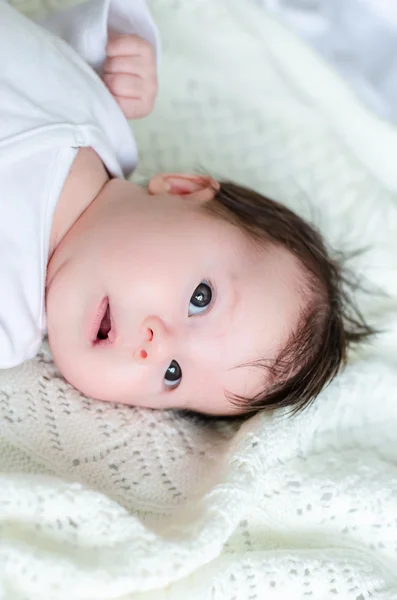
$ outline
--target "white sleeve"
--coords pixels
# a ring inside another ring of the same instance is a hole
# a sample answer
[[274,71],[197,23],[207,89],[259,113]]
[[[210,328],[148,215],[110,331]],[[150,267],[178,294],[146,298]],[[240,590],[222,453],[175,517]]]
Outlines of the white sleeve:
[[4,369],[11,368],[17,365],[18,361],[15,357],[15,349],[12,343],[12,337],[7,331],[0,320],[0,369]]
[[27,350],[20,345],[17,346],[12,343],[14,341],[0,325],[0,370],[4,370],[15,367],[25,362],[34,358],[40,350],[41,343],[38,343],[33,349],[33,346],[28,348]]
[[160,38],[158,30],[147,7],[145,0],[89,0],[83,3],[63,9],[45,18],[36,22],[65,41],[100,75],[106,55],[105,50],[108,38],[108,30],[124,34],[134,34],[148,41],[155,48],[158,67],[160,58]]

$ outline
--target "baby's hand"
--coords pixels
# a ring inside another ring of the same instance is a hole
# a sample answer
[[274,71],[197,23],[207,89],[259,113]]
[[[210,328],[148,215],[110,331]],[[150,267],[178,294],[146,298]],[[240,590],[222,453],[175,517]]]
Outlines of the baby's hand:
[[158,89],[157,82],[156,58],[154,49],[150,43],[134,35],[126,35],[118,34],[110,37],[106,50],[107,56],[104,65],[104,82],[118,103],[127,119],[136,119],[146,117],[153,109]]

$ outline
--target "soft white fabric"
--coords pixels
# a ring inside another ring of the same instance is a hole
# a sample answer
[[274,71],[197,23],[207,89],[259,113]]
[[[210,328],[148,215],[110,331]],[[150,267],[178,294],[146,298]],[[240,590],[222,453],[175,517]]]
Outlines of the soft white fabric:
[[341,73],[364,102],[382,117],[390,120],[397,124],[397,3],[393,0],[253,0],[310,43]]
[[136,0],[129,2],[122,0],[88,0],[81,3],[64,6],[59,10],[51,13],[45,17],[37,19],[39,23],[66,42],[77,51],[79,55],[100,74],[106,57],[106,46],[109,30],[117,33],[138,35],[152,44],[156,52],[158,63],[160,59],[160,41],[157,28],[147,8],[146,0]]
[[[9,600],[220,600],[279,599],[391,600],[397,598],[397,301],[397,204],[397,133],[361,107],[336,76],[300,42],[254,7],[239,0],[151,0],[150,5],[164,41],[160,97],[153,116],[133,126],[142,159],[135,178],[140,182],[156,171],[197,168],[250,185],[281,200],[317,222],[332,243],[348,248],[367,247],[367,252],[352,261],[361,277],[389,292],[389,296],[359,296],[364,311],[386,329],[373,344],[351,358],[350,365],[305,413],[292,420],[280,414],[252,418],[239,429],[221,421],[207,423],[168,412],[154,412],[96,402],[80,397],[58,375],[45,350],[36,360],[0,374],[0,597]],[[23,7],[31,13],[44,13],[43,0],[27,0]]]
[[[91,146],[96,150],[112,174],[117,177],[129,176],[137,163],[137,148],[131,130],[114,98],[91,68],[65,43],[27,19],[6,3],[0,2],[0,284],[3,291],[0,306],[0,368],[12,367],[36,355],[41,346],[46,327],[45,320],[44,293],[46,270],[53,214],[63,186],[79,146]],[[139,0],[129,3],[118,0],[97,0],[55,16],[44,22],[45,27],[64,37],[87,62],[99,70],[104,60],[108,25],[115,30],[119,24],[122,32],[140,33],[156,45],[157,32],[144,3]]]

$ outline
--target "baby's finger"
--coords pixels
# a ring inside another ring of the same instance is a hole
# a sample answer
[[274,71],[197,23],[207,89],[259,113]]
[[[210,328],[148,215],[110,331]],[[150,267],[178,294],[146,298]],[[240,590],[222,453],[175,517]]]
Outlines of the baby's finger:
[[115,96],[115,99],[119,105],[124,114],[127,119],[137,119],[145,117],[152,111],[154,104],[154,100],[151,102],[149,102],[140,98],[128,98]]
[[121,73],[115,74],[109,73],[105,73],[103,77],[103,81],[113,95],[121,97],[140,97],[146,89],[146,83],[139,77],[134,75]]
[[144,58],[151,58],[154,54],[154,50],[151,44],[145,40],[135,35],[123,35],[121,34],[110,39],[107,45],[106,50],[107,56],[111,57],[118,56],[140,56]]
[[136,75],[142,78],[156,77],[156,67],[154,62],[147,61],[145,58],[138,56],[136,57],[120,56],[108,57],[104,63],[104,73],[112,73],[114,74],[119,73]]

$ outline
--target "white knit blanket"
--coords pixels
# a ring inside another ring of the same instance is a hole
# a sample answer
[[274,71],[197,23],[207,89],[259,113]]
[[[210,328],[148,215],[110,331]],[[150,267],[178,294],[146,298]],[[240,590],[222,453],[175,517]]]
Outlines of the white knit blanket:
[[[364,311],[386,330],[373,344],[351,358],[349,366],[306,412],[291,420],[280,414],[256,416],[240,427],[219,421],[208,422],[175,414],[112,405],[83,398],[61,379],[45,350],[35,361],[0,374],[0,600],[265,600],[397,599],[397,194],[397,131],[366,112],[333,72],[305,46],[252,5],[239,0],[151,0],[150,5],[162,32],[164,43],[160,98],[153,116],[134,125],[141,152],[141,166],[135,178],[141,182],[157,170],[200,169],[245,183],[281,200],[318,223],[331,243],[347,249],[366,248],[367,252],[352,262],[361,277],[389,293],[359,298]],[[60,0],[15,0],[15,4],[29,15],[39,15]]]

